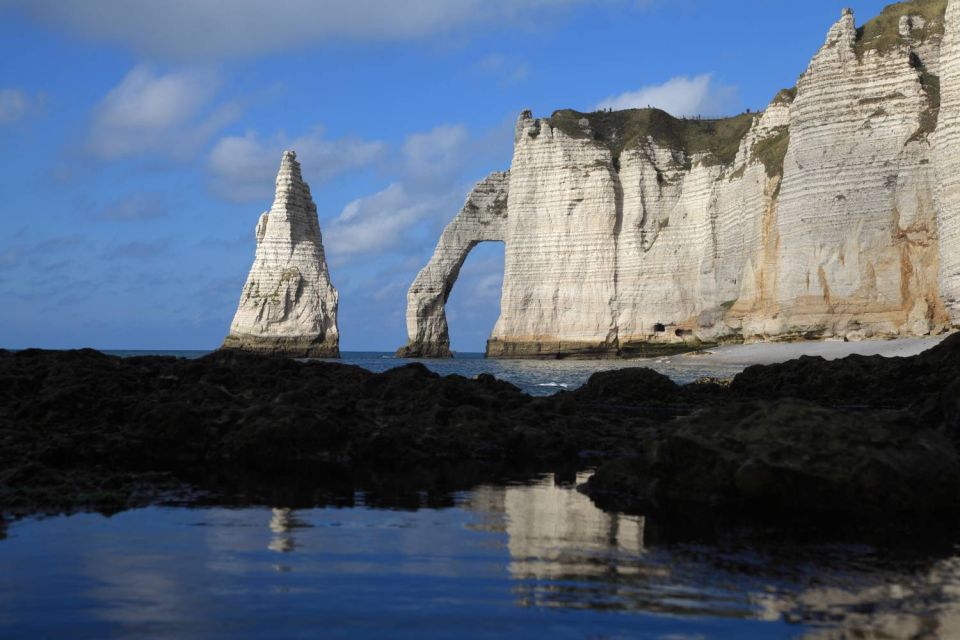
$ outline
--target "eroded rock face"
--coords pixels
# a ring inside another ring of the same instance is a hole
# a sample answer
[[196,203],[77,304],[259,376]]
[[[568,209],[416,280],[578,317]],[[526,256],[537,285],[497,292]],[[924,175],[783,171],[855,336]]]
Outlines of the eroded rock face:
[[948,26],[944,38],[940,62],[941,84],[941,106],[936,134],[937,153],[938,207],[938,218],[940,242],[940,289],[954,325],[960,325],[960,1],[950,0],[947,6],[946,21]]
[[505,241],[508,188],[510,176],[508,172],[495,172],[474,187],[458,215],[446,227],[428,265],[420,271],[408,293],[407,323],[409,342],[396,353],[401,357],[450,357],[448,327],[444,307],[453,285],[470,250],[482,241]]
[[551,355],[558,352],[605,351],[616,338],[616,323],[610,302],[615,295],[616,239],[618,196],[609,151],[600,145],[586,144],[533,118],[529,112],[523,112],[516,125],[514,154],[511,169],[506,227],[505,270],[500,317],[487,348],[491,356]]
[[765,322],[762,334],[777,336],[840,336],[853,338],[903,334],[922,335],[943,328],[947,320],[938,293],[938,257],[932,138],[939,99],[933,87],[940,35],[923,28],[909,29],[922,19],[901,21],[898,41],[889,48],[878,46],[865,34],[859,38],[852,13],[846,13],[830,31],[826,41],[798,82],[797,98],[790,107],[790,145],[786,155],[776,223],[781,244],[776,295],[779,313]]
[[331,283],[325,257],[317,213],[308,185],[303,180],[295,152],[287,151],[283,156],[276,182],[276,194],[271,210],[262,214],[256,227],[257,246],[255,259],[242,293],[240,303],[222,348],[237,349],[297,357],[339,357],[337,319],[338,293]]
[[[500,317],[488,343],[487,355],[504,357],[634,355],[722,341],[782,340],[837,337],[851,339],[939,333],[960,322],[960,156],[954,149],[953,119],[960,120],[960,45],[953,51],[960,24],[956,0],[944,16],[942,0],[916,0],[892,6],[858,30],[852,12],[845,10],[794,89],[780,91],[765,112],[712,121],[677,119],[655,109],[585,113],[561,111],[541,120],[524,111],[517,124],[504,225],[505,270]],[[446,299],[457,270],[446,269],[441,283],[423,291],[420,277],[409,293],[408,318],[424,317],[421,309]],[[418,355],[447,355],[446,321],[437,333],[407,322]],[[444,238],[436,252],[460,254],[456,238]],[[939,121],[941,84],[946,103]],[[936,198],[938,176],[944,187]]]

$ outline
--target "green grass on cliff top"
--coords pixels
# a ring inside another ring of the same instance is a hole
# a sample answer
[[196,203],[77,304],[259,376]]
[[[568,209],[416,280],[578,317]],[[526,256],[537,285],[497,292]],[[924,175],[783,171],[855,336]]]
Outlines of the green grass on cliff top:
[[584,139],[591,137],[578,122],[582,119],[588,120],[593,139],[609,147],[615,160],[624,149],[637,146],[639,142],[649,137],[662,146],[686,152],[688,156],[701,153],[709,154],[702,160],[706,165],[730,164],[734,161],[741,141],[759,114],[751,113],[721,119],[703,120],[676,118],[659,109],[633,109],[609,112],[603,111],[587,113],[567,109],[554,112],[550,119],[551,126],[558,128],[570,137]]
[[924,28],[913,33],[913,38],[922,41],[934,36],[942,36],[947,0],[910,0],[889,5],[883,9],[880,15],[866,23],[858,29],[857,47],[859,53],[869,50],[888,51],[901,43],[902,39],[899,33],[899,22],[903,16],[921,16],[926,22]]
[[[590,138],[608,147],[616,161],[624,149],[634,147],[650,136],[660,146],[683,151],[689,156],[704,153],[704,165],[733,164],[741,141],[759,113],[751,113],[718,119],[699,119],[677,118],[659,109],[632,109],[612,112],[602,111],[586,113],[565,109],[554,112],[548,122],[571,137],[581,139]],[[903,16],[921,16],[925,21],[924,27],[913,32],[913,40],[922,42],[932,37],[942,37],[947,0],[909,0],[886,6],[879,15],[859,28],[857,34],[857,51],[861,56],[866,50],[887,51],[903,43],[898,28]],[[782,170],[782,162],[789,140],[789,132],[784,130],[757,145],[752,158],[762,160],[770,175]],[[774,103],[791,103],[796,95],[796,87],[783,90],[774,98]],[[940,102],[933,94],[937,88],[932,78],[923,81],[932,102]],[[589,132],[579,123],[583,118],[589,122]]]

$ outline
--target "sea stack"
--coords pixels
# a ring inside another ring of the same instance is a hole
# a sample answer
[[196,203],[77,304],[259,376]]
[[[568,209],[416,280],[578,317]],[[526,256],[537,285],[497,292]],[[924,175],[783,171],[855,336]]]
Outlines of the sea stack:
[[257,242],[255,258],[244,287],[238,308],[222,348],[233,349],[293,357],[339,357],[339,335],[337,325],[338,295],[330,280],[316,208],[308,186],[303,180],[295,152],[285,150],[276,180],[275,198],[271,209],[260,216],[255,233]]

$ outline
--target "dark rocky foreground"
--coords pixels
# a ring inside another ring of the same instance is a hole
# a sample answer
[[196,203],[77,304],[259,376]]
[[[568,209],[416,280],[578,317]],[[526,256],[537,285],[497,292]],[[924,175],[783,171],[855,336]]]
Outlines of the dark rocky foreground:
[[960,334],[918,357],[895,359],[855,356],[831,362],[809,357],[778,365],[749,367],[726,388],[712,383],[679,386],[647,368],[596,373],[583,388],[546,398],[532,398],[493,376],[443,378],[416,364],[377,374],[344,364],[299,361],[233,352],[219,352],[195,361],[161,357],[116,358],[92,350],[0,352],[0,512],[12,513],[92,507],[117,509],[175,496],[192,500],[207,491],[266,495],[284,486],[283,500],[309,502],[332,477],[345,497],[357,485],[378,493],[413,495],[437,485],[459,488],[533,470],[567,470],[597,465],[595,477],[583,488],[602,506],[618,509],[686,513],[691,509],[781,517],[888,518],[893,514],[960,515]]

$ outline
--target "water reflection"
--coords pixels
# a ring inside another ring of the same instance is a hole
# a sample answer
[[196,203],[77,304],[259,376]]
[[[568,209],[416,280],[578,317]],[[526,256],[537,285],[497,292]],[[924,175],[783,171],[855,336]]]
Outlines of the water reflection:
[[[488,529],[506,532],[511,561],[508,566],[511,575],[521,578],[555,579],[573,572],[584,575],[605,575],[610,567],[603,566],[603,558],[612,559],[608,551],[615,550],[618,561],[639,556],[644,550],[644,517],[605,513],[594,506],[588,497],[551,477],[537,484],[500,487],[480,487],[472,492],[466,507],[490,514],[503,514],[498,527],[488,525]],[[585,482],[589,474],[578,474],[577,483]]]
[[797,544],[791,540],[732,533],[723,538],[670,538],[655,519],[601,512],[566,479],[547,476],[531,483],[479,487],[446,500],[421,498],[420,504],[455,505],[405,510],[370,508],[362,498],[347,508],[148,508],[105,518],[92,514],[14,522],[0,548],[0,637],[289,637],[310,635],[318,629],[337,637],[528,637],[562,629],[576,636],[664,636],[747,637],[960,637],[960,557],[954,552],[888,550],[860,544]]
[[844,580],[834,585],[812,586],[795,594],[758,595],[755,599],[765,620],[782,618],[817,624],[825,627],[810,632],[806,637],[820,639],[845,637],[878,639],[897,638],[960,638],[960,559],[955,557],[936,562],[931,569],[914,574],[884,572],[880,575],[858,576],[860,584],[844,584]]
[[863,545],[821,543],[803,547],[788,541],[755,546],[748,540],[727,539],[723,543],[646,541],[647,518],[606,513],[596,508],[587,497],[548,477],[537,484],[479,488],[471,493],[466,506],[480,515],[479,529],[506,533],[510,559],[506,569],[517,583],[514,589],[518,605],[570,609],[621,610],[776,621],[812,626],[805,637],[818,638],[856,637],[861,638],[960,638],[960,557],[930,558],[915,551],[893,553]]
[[295,529],[309,527],[310,525],[299,519],[293,510],[288,508],[273,508],[269,527],[270,531],[274,534],[269,543],[267,549],[279,553],[288,553],[298,547],[293,533]]

